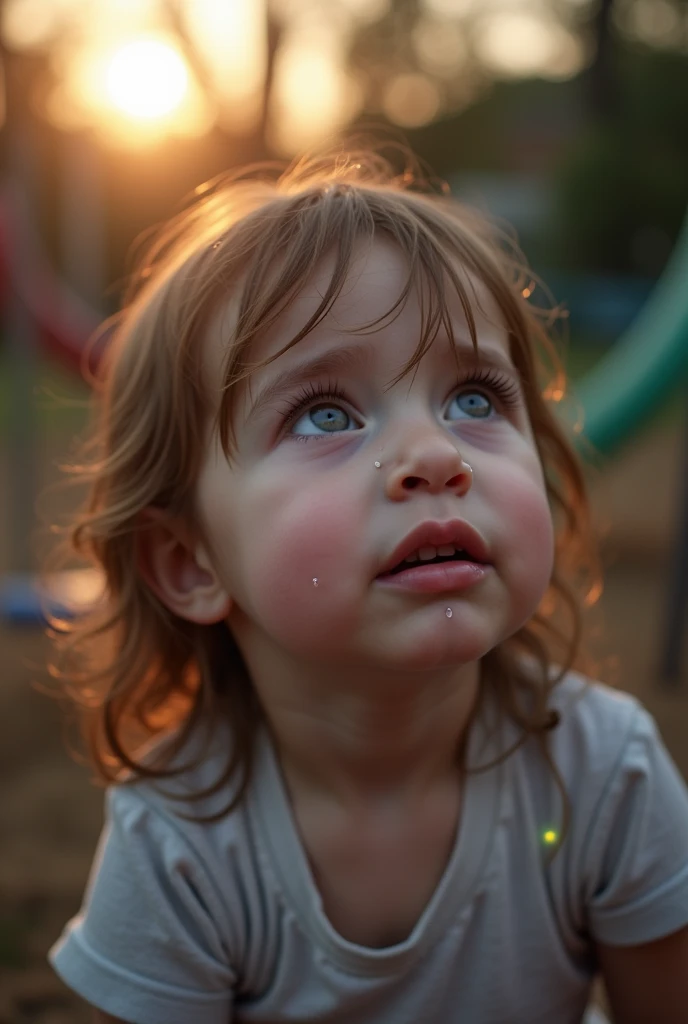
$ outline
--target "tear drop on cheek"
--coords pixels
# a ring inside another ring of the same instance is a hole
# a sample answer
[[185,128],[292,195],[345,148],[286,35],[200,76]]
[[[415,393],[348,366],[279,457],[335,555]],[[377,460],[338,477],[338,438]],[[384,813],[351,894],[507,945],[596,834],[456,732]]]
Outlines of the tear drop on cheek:
[[319,582],[318,578],[313,578],[312,581],[313,586],[317,588],[319,584]]
[[447,618],[451,618],[453,614],[452,609],[448,607],[445,612],[445,614]]

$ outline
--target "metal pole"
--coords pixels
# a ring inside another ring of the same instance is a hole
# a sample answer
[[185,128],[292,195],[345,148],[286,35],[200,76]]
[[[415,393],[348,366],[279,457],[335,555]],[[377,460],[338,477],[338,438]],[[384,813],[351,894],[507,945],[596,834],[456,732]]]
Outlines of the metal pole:
[[674,557],[670,569],[665,639],[660,668],[660,679],[665,686],[673,689],[679,685],[688,605],[688,389],[685,390],[686,402],[684,410],[684,437],[681,473],[682,478],[677,529],[677,539],[674,548]]
[[9,432],[10,440],[9,461],[10,479],[7,493],[10,548],[9,553],[10,569],[24,572],[33,569],[35,560],[32,544],[32,534],[35,523],[36,473],[35,389],[38,345],[37,328],[21,296],[16,281],[30,282],[32,277],[31,257],[24,232],[21,228],[24,218],[32,215],[28,193],[33,179],[33,154],[28,129],[19,130],[16,125],[9,145],[10,183],[6,193],[9,206],[8,217],[15,230],[9,232],[9,247],[8,260],[12,263],[6,308],[6,338],[9,366]]
[[60,236],[63,266],[66,280],[90,307],[99,312],[103,312],[106,281],[106,246],[100,158],[95,138],[89,133],[74,133],[66,138],[63,150],[63,177],[61,193],[61,231]]

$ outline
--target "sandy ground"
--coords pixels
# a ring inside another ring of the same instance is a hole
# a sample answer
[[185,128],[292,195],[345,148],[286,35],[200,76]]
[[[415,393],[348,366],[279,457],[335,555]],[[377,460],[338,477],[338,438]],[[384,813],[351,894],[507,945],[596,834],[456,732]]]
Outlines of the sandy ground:
[[[3,788],[0,821],[0,1024],[86,1024],[87,1014],[47,967],[44,955],[69,916],[77,910],[101,820],[101,794],[89,785],[87,772],[71,762],[63,750],[58,708],[30,685],[41,676],[46,650],[40,631],[0,627],[0,644],[3,672],[0,688],[0,767]],[[679,430],[651,431],[606,468],[594,484],[594,501],[599,521],[608,529],[607,558],[613,562],[608,571],[606,589],[595,616],[594,650],[600,664],[601,677],[640,696],[657,719],[669,748],[688,779],[688,666],[685,659],[678,685],[670,691],[659,684],[657,674],[666,610],[668,569],[671,563],[678,490],[677,472],[681,456]],[[6,567],[12,553],[7,531],[0,533],[0,569]],[[7,494],[9,485],[6,454],[0,453],[0,493]],[[51,454],[46,452],[44,478],[51,478]]]

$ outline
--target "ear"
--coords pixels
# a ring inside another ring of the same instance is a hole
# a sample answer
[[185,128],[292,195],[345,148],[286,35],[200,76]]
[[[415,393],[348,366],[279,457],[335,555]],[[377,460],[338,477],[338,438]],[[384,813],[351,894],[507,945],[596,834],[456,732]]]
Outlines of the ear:
[[188,528],[159,509],[148,508],[142,514],[140,520],[142,528],[138,538],[137,567],[147,585],[170,611],[187,620],[201,624],[211,624],[225,619],[231,607],[231,598],[215,572],[205,549],[201,543],[193,539]]

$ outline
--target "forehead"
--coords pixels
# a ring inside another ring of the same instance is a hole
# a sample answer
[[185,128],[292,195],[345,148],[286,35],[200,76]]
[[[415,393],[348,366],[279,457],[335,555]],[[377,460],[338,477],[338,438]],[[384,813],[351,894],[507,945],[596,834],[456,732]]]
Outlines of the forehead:
[[[249,364],[259,367],[250,378],[276,372],[316,351],[354,342],[374,352],[379,334],[391,332],[400,339],[418,341],[429,296],[419,294],[418,282],[414,282],[407,297],[400,305],[399,300],[409,279],[410,263],[404,252],[391,241],[378,240],[371,242],[363,241],[358,245],[339,293],[323,318],[311,332],[292,348],[284,350],[319,308],[332,280],[337,257],[333,251],[323,259],[276,321],[252,342],[248,355]],[[496,350],[509,358],[509,344],[499,307],[486,285],[456,263],[456,267],[464,282],[478,337],[479,349]],[[224,368],[236,324],[240,301],[240,287],[235,294],[223,301],[210,325],[204,359],[206,379],[214,389],[223,386]],[[443,296],[458,348],[472,348],[469,326],[460,296],[447,280]],[[449,340],[444,338],[444,346],[449,352]]]

